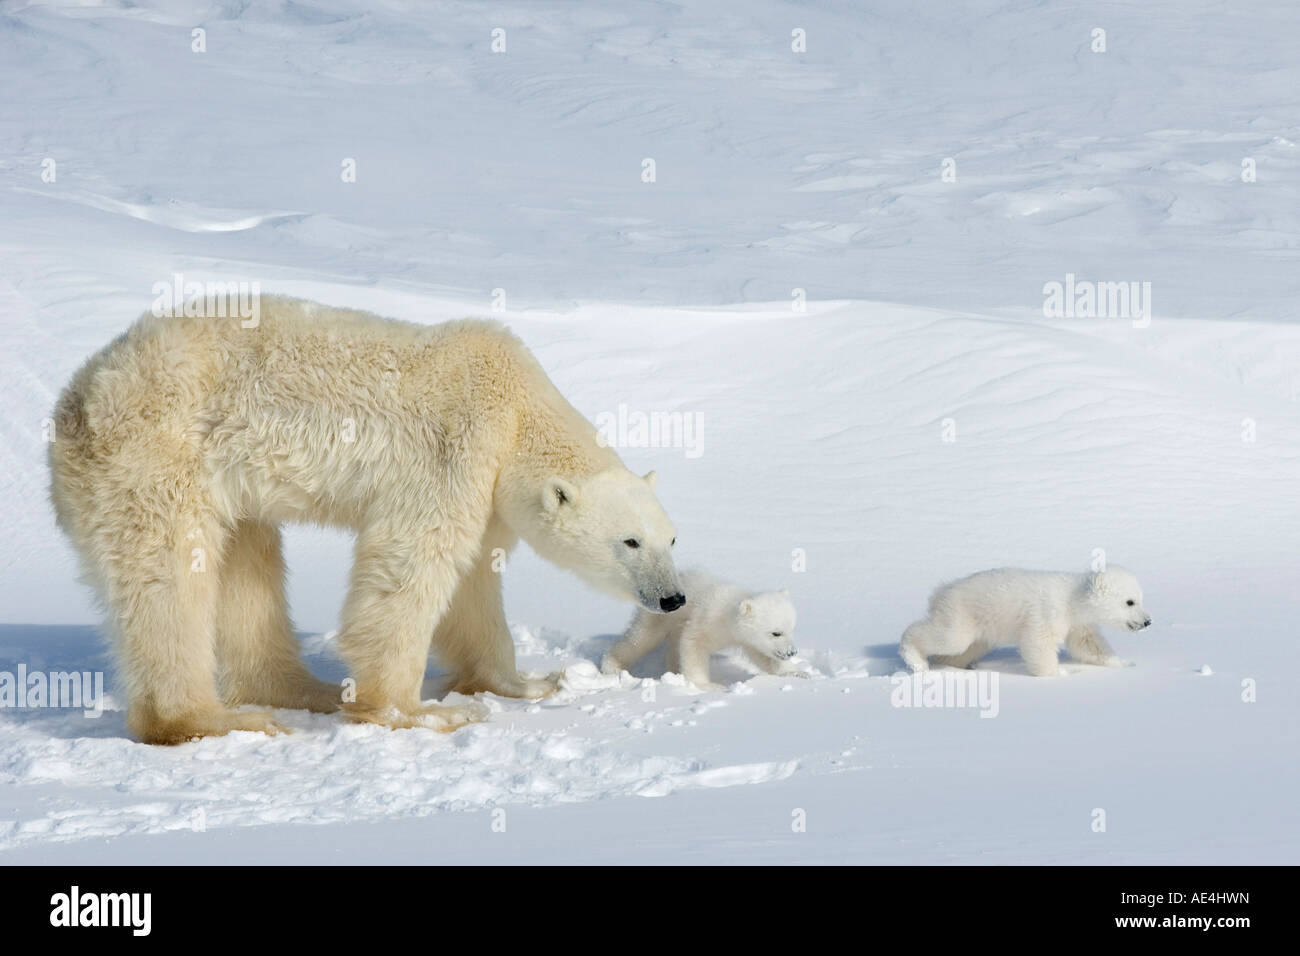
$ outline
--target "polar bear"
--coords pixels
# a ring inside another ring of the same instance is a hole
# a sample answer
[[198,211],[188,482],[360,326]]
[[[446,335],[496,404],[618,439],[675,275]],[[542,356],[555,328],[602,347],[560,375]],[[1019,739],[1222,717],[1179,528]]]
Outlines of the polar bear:
[[915,672],[928,669],[928,658],[935,655],[935,663],[957,667],[968,667],[998,645],[1016,645],[1032,676],[1054,676],[1059,673],[1058,648],[1063,644],[1073,659],[1083,663],[1110,666],[1124,665],[1098,631],[1099,625],[1138,631],[1152,624],[1136,577],[1127,570],[1113,565],[1102,572],[1079,574],[1035,571],[1005,568],[980,572],[938,588],[930,599],[930,616],[906,628],[898,653]]
[[[671,612],[685,602],[670,552],[677,532],[654,495],[654,474],[635,476],[558,391],[521,341],[500,324],[472,319],[428,327],[287,298],[263,296],[257,326],[246,329],[239,319],[144,316],[78,370],[57,404],[50,455],[55,513],[107,608],[132,732],[148,743],[170,743],[237,730],[282,731],[266,712],[236,711],[238,705],[346,711],[351,719],[450,730],[481,714],[481,708],[421,705],[421,686],[431,645],[458,690],[537,698],[555,685],[519,675],[503,611],[498,561],[522,538],[545,558],[573,571],[590,585],[655,612]],[[341,690],[312,678],[299,658],[286,607],[279,524],[291,520],[338,526],[356,532],[355,557],[337,643],[355,681]]]
[[787,591],[751,593],[702,571],[686,571],[680,576],[687,597],[684,609],[670,616],[638,611],[624,636],[603,658],[601,668],[605,674],[617,674],[629,668],[655,648],[667,642],[666,666],[669,671],[681,673],[688,681],[705,690],[725,690],[722,685],[710,681],[709,660],[712,653],[731,647],[739,647],[749,661],[763,672],[783,676],[808,676],[789,662],[797,654],[793,641],[796,613]]

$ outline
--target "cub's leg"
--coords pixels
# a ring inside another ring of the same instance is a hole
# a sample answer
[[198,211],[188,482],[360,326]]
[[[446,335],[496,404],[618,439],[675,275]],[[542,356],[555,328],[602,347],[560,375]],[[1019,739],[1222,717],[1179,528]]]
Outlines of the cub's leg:
[[741,650],[748,661],[764,673],[777,676],[806,678],[810,675],[787,661],[778,661],[747,646],[742,646]]
[[672,634],[677,623],[671,614],[655,614],[643,610],[637,612],[624,637],[605,654],[601,664],[602,672],[615,675],[632,667],[647,654],[664,643]]
[[931,639],[931,632],[934,628],[933,623],[927,619],[912,624],[905,631],[899,644],[899,655],[912,671],[925,671],[929,669],[928,656],[928,647],[935,643]]
[[432,644],[436,656],[453,676],[452,690],[469,695],[482,691],[515,698],[540,698],[553,693],[557,687],[555,678],[528,678],[518,673],[513,639],[509,631],[503,604],[501,572],[493,564],[514,546],[514,537],[495,516],[490,521],[480,546],[475,564],[460,580],[449,607],[434,629]]
[[900,643],[899,654],[913,671],[924,671],[928,669],[928,658],[933,655],[956,655],[965,652],[974,641],[975,635],[970,629],[949,617],[931,617],[915,623],[907,628]]
[[934,663],[941,665],[959,668],[968,668],[975,662],[987,655],[993,648],[994,642],[984,638],[979,638],[972,642],[964,652],[954,655],[940,655],[933,658]]
[[236,525],[225,547],[217,577],[216,632],[219,679],[227,705],[256,704],[272,707],[332,712],[340,708],[340,688],[314,678],[302,663],[292,630],[284,590],[284,568],[279,530],[273,525],[244,520]]
[[711,681],[709,663],[713,647],[706,634],[698,628],[688,623],[682,632],[677,644],[677,655],[681,673],[690,682],[702,690],[715,691],[726,690],[725,686]]
[[1124,661],[1118,657],[1108,643],[1095,627],[1083,625],[1072,627],[1065,638],[1065,645],[1068,652],[1073,659],[1082,663],[1115,667],[1124,666]]
[[470,568],[457,565],[474,555],[482,532],[467,541],[456,523],[398,515],[371,522],[358,536],[350,590],[343,611],[341,632],[338,645],[356,681],[355,700],[345,701],[345,710],[352,719],[399,727],[425,726],[447,732],[482,716],[481,708],[421,704],[420,693],[430,645],[430,622],[438,622],[447,610],[460,579]]
[[1029,674],[1033,676],[1056,676],[1060,675],[1058,648],[1061,636],[1054,628],[1040,621],[1031,620],[1027,624],[1017,643],[1022,657],[1026,664]]

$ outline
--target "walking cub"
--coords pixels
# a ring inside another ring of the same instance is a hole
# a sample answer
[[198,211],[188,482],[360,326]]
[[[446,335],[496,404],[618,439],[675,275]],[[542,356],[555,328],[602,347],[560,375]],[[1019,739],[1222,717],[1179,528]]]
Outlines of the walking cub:
[[667,643],[666,660],[668,671],[680,673],[693,684],[705,690],[721,690],[726,688],[710,680],[709,655],[729,647],[739,647],[751,664],[770,675],[806,677],[790,660],[797,654],[793,639],[796,616],[788,591],[750,592],[698,570],[683,573],[680,577],[687,604],[670,615],[638,611],[623,638],[603,657],[601,671],[612,675],[629,668],[655,648]]

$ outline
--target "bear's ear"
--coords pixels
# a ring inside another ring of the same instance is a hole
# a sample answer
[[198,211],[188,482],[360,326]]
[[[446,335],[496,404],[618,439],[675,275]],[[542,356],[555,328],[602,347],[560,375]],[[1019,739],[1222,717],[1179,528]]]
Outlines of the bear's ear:
[[651,470],[644,475],[643,478],[652,491],[655,490],[657,483],[657,471]]
[[542,499],[542,505],[546,514],[552,515],[562,507],[575,504],[578,496],[578,489],[573,484],[558,476],[554,476],[543,482]]
[[1088,587],[1089,593],[1095,596],[1103,596],[1108,592],[1109,579],[1105,572],[1097,572],[1090,575],[1088,579]]
[[749,616],[753,610],[753,603],[749,600],[743,600],[739,606],[739,614],[743,617]]

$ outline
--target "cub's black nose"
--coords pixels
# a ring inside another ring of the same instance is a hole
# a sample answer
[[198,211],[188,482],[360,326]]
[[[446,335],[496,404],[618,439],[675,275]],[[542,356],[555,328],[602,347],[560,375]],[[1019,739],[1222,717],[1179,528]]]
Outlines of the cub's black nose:
[[1150,618],[1146,618],[1144,622],[1144,627],[1150,626],[1152,622]]
[[684,605],[687,600],[683,594],[679,593],[668,597],[662,598],[660,602],[660,607],[663,612],[668,613],[672,612]]

